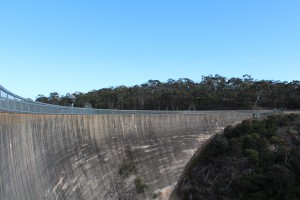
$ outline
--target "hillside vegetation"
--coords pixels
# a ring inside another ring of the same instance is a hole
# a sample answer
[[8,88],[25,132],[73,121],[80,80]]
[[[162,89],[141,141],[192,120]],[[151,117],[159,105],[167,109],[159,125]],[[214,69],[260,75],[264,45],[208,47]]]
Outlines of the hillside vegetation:
[[289,115],[274,115],[262,120],[253,119],[244,121],[234,127],[230,126],[225,128],[224,133],[217,135],[199,151],[197,156],[192,159],[181,178],[175,190],[172,195],[173,199],[185,199],[189,200],[202,199],[208,200],[219,199],[236,199],[255,200],[259,199],[286,200],[300,199],[300,115],[291,114]]
[[[253,109],[254,107],[273,108],[281,108],[294,109],[300,107],[300,81],[284,82],[268,80],[254,80],[250,75],[244,75],[243,78],[228,78],[218,75],[213,76],[203,76],[201,82],[195,82],[187,78],[183,78],[176,80],[170,79],[165,82],[161,82],[157,80],[150,80],[144,84],[132,86],[123,86],[104,88],[86,93],[78,92],[74,94],[77,98],[75,105],[77,107],[89,107],[103,109],[117,109],[150,110],[187,110],[191,109],[202,110],[246,109]],[[36,101],[53,104],[66,105],[68,104],[66,96],[60,96],[57,92],[53,92],[47,97],[41,94],[37,97]]]

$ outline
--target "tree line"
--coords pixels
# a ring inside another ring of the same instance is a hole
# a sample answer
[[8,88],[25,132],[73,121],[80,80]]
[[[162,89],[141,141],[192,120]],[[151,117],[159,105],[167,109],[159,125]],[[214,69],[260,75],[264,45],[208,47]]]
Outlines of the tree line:
[[[165,82],[157,80],[150,80],[147,82],[139,85],[110,87],[91,91],[86,93],[78,92],[73,94],[77,99],[74,106],[79,107],[88,107],[100,109],[147,110],[211,110],[234,109],[250,109],[269,108],[296,109],[300,107],[300,81],[285,82],[269,80],[254,80],[251,76],[246,74],[241,78],[234,77],[228,78],[216,74],[216,75],[203,76],[199,83],[187,78],[181,78],[177,80],[170,79]],[[47,97],[39,94],[35,101],[60,105],[68,105],[67,95],[60,96],[57,92],[53,92]]]

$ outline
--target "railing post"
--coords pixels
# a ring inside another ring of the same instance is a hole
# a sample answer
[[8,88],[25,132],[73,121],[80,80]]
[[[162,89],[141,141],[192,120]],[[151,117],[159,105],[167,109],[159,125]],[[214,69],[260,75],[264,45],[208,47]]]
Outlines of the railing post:
[[9,104],[8,97],[8,93],[6,93],[6,109],[9,109]]
[[2,89],[0,87],[0,108],[2,108]]

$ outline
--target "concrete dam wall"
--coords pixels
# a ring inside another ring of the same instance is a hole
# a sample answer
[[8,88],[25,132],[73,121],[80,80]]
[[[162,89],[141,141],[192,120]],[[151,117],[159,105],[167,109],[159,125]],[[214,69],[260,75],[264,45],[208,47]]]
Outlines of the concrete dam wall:
[[117,177],[120,166],[124,160],[131,159],[136,167],[138,176],[148,186],[147,193],[158,192],[175,184],[189,159],[206,139],[226,126],[240,120],[252,117],[252,113],[245,111],[224,111],[220,112],[206,112],[202,114],[173,114],[145,115],[141,114],[133,115],[49,115],[0,113],[0,200],[39,200],[43,199],[60,200],[70,199],[83,200],[116,199],[115,195],[107,195],[113,191],[113,180]]

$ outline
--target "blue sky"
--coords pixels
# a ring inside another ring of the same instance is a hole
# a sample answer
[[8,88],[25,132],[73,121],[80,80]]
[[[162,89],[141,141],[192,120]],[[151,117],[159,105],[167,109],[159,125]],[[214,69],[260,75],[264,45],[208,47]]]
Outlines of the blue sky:
[[245,74],[249,74],[255,79],[262,79],[286,81],[299,80],[300,70],[300,0],[294,0],[181,0],[80,0],[0,0],[0,85],[21,96],[34,99],[39,93],[48,96],[50,92],[58,91],[61,95],[78,91],[85,92],[106,87],[123,85],[130,86],[147,82],[150,79],[165,81],[170,78],[189,78],[197,82],[201,81],[202,76],[218,74],[227,77],[241,77]]

